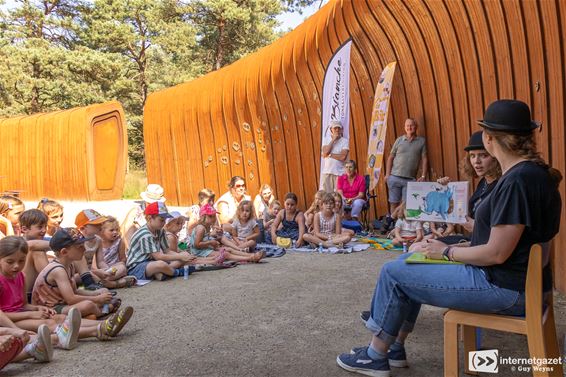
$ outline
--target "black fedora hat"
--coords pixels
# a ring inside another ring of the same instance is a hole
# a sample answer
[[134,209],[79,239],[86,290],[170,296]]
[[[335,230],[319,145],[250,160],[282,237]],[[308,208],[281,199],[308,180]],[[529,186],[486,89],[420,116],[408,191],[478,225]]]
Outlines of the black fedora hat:
[[483,131],[477,131],[471,135],[468,145],[464,148],[465,151],[476,150],[480,150],[485,149],[482,138]]
[[527,104],[521,101],[505,99],[492,102],[485,111],[483,120],[479,120],[478,123],[483,127],[490,130],[519,134],[524,133],[528,133],[540,126],[540,124],[532,120],[530,110]]

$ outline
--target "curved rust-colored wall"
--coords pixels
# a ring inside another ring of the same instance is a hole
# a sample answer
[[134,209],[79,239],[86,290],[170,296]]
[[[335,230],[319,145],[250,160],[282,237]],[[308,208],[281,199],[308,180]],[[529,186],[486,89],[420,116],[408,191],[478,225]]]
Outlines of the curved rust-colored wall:
[[0,119],[0,138],[5,141],[0,162],[0,190],[21,190],[21,197],[27,201],[47,197],[56,199],[97,200],[121,199],[123,190],[127,159],[127,144],[126,125],[122,105],[118,102],[109,102],[69,110],[4,119]]
[[[351,36],[351,156],[363,167],[366,162],[368,131],[375,85],[383,67],[392,60],[398,62],[392,93],[385,158],[396,137],[403,133],[403,120],[409,116],[416,118],[421,125],[419,133],[427,137],[431,177],[446,175],[458,177],[457,166],[470,133],[478,129],[474,121],[481,118],[486,105],[497,98],[518,98],[530,104],[535,118],[544,124],[538,139],[545,158],[565,173],[564,87],[566,3],[558,1],[464,1],[416,0],[410,1],[345,0],[330,2],[296,29],[271,45],[229,66],[193,81],[149,95],[144,114],[144,126],[148,180],[165,186],[168,200],[176,204],[194,203],[199,188],[208,187],[222,194],[231,175],[240,174],[246,176],[249,192],[254,195],[262,183],[272,184],[280,198],[290,189],[298,194],[303,208],[309,203],[318,186],[322,82],[325,68],[334,51]],[[372,203],[373,215],[386,212],[386,189],[382,180],[377,188],[378,199]],[[555,266],[559,277],[566,276],[566,257],[557,253]],[[566,235],[562,232],[558,239],[558,250],[566,249]],[[566,292],[566,277],[558,285]],[[566,199],[564,181],[561,186],[562,197]],[[566,216],[563,211],[562,223],[566,224]]]

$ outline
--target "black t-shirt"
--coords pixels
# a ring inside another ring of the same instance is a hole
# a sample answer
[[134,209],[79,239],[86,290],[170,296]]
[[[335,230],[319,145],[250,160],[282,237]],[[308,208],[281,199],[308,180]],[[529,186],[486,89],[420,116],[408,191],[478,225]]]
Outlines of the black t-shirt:
[[491,192],[496,185],[498,180],[496,180],[488,184],[483,177],[478,184],[476,189],[472,195],[469,200],[468,207],[468,216],[473,219],[475,218],[475,214],[479,205]]
[[[541,243],[549,241],[558,233],[560,224],[561,198],[557,188],[550,176],[547,169],[530,161],[525,161],[517,164],[510,169],[502,176],[489,196],[477,208],[471,246],[486,244],[489,239],[491,228],[498,225],[506,225],[523,224],[525,228],[515,249],[506,261],[499,265],[483,267],[489,281],[500,287],[524,292],[530,247],[536,243]],[[549,277],[549,268],[545,268],[545,281],[547,286]]]

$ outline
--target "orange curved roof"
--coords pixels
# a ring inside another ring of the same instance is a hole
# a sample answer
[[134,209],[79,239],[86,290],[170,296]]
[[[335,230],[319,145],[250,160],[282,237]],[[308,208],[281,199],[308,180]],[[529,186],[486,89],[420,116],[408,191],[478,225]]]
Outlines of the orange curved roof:
[[[565,167],[564,130],[565,77],[566,3],[554,1],[452,1],[422,0],[398,1],[372,0],[333,0],[294,30],[272,44],[224,68],[193,81],[151,94],[145,107],[144,126],[148,180],[164,185],[168,197],[175,204],[194,203],[199,189],[208,187],[220,193],[225,192],[228,178],[237,174],[246,176],[249,192],[254,195],[262,183],[271,183],[281,198],[289,189],[297,193],[303,208],[309,203],[318,186],[322,84],[325,68],[335,50],[348,38],[352,37],[350,95],[351,112],[350,127],[351,157],[364,167],[367,150],[367,132],[376,82],[384,66],[393,60],[398,62],[393,86],[385,151],[386,155],[396,137],[403,133],[403,120],[410,115],[420,123],[419,133],[427,137],[431,177],[446,175],[458,177],[457,164],[464,155],[463,149],[486,105],[496,98],[518,98],[528,103],[533,110],[534,117],[545,125],[538,136],[539,146],[545,158],[563,172]],[[372,208],[374,215],[386,212],[385,187],[381,181]],[[560,236],[560,245],[566,245],[566,238]],[[562,182],[561,189],[564,198],[566,193]]]

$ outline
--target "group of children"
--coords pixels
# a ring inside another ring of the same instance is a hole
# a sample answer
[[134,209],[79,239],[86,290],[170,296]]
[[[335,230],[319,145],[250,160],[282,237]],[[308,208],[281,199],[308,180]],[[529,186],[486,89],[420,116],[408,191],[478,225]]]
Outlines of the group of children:
[[126,287],[135,284],[135,277],[126,276],[125,257],[125,248],[117,230],[120,226],[115,218],[103,216],[93,210],[83,210],[76,216],[74,228],[60,228],[63,217],[63,206],[52,200],[43,199],[35,209],[26,210],[23,202],[17,197],[5,195],[0,197],[0,278],[0,369],[10,362],[32,358],[41,362],[49,362],[53,357],[53,348],[72,349],[76,347],[78,339],[91,337],[101,340],[109,340],[116,337],[135,312],[131,306],[121,306],[121,300],[106,288]]

